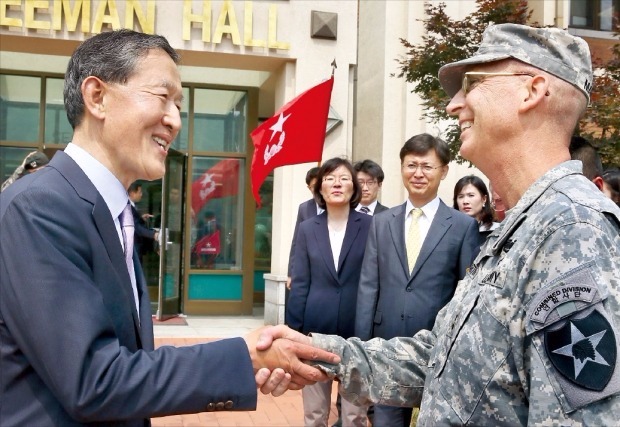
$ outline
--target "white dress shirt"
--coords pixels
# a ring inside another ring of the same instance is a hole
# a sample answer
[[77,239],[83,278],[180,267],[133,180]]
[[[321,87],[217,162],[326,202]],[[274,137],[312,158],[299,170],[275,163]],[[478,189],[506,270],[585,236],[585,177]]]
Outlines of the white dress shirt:
[[[439,206],[440,200],[438,196],[421,208],[423,213],[418,220],[420,235],[420,241],[424,242]],[[406,210],[404,234],[405,240],[406,241],[408,232],[411,222],[411,210],[415,208],[408,198],[406,204]]]

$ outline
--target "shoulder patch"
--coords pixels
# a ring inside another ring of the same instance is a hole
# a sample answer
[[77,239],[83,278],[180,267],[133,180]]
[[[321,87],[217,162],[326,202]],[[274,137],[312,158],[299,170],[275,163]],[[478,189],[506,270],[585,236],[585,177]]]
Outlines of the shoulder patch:
[[557,330],[545,332],[545,349],[550,360],[557,370],[570,381],[580,386],[591,390],[602,391],[607,385],[612,377],[616,363],[616,341],[613,329],[608,320],[595,310],[583,319],[569,319],[563,327]]
[[540,290],[528,305],[527,312],[528,323],[526,329],[528,334],[542,329],[560,320],[594,305],[606,298],[608,293],[605,287],[601,288],[597,284],[597,276],[596,271],[592,269],[589,263],[571,271]]

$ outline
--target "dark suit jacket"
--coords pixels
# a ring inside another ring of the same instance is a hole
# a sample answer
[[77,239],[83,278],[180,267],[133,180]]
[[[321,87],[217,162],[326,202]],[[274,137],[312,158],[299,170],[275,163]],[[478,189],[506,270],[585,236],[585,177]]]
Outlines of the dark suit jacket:
[[447,206],[441,201],[439,207],[426,237],[411,275],[408,270],[404,232],[406,203],[374,216],[369,234],[363,263],[357,300],[356,335],[364,341],[377,336],[388,339],[398,336],[412,336],[421,329],[431,329],[438,312],[453,296],[457,283],[465,274],[479,249],[478,223],[472,218]]
[[378,202],[377,203],[377,204],[373,213],[373,215],[375,215],[381,212],[389,210],[389,208],[385,206]]
[[134,251],[135,272],[140,296],[140,322],[135,307],[131,285],[120,242],[111,214],[103,198],[77,164],[63,152],[58,152],[46,168],[19,180],[0,195],[0,370],[0,422],[1,426],[68,426],[93,424],[146,425],[149,417],[176,413],[205,411],[209,405],[230,401],[229,405],[238,410],[254,410],[256,402],[256,384],[247,348],[241,338],[184,348],[162,347],[155,351],[150,306],[145,281]]
[[304,333],[317,332],[328,334],[336,334],[346,338],[354,335],[355,311],[358,285],[360,276],[360,265],[364,256],[365,245],[372,217],[351,209],[336,272],[330,243],[326,212],[305,221],[300,224],[290,293],[286,308],[286,323],[292,328]]
[[135,206],[131,206],[134,222],[135,236],[134,240],[134,244],[139,255],[142,255],[147,252],[151,249],[152,251],[155,230],[151,229],[147,227],[145,222],[140,213]]
[[289,257],[288,274],[289,277],[292,277],[293,266],[293,262],[299,225],[304,221],[317,215],[317,207],[316,203],[314,199],[309,199],[299,205],[298,209],[298,213],[295,226],[294,231]]

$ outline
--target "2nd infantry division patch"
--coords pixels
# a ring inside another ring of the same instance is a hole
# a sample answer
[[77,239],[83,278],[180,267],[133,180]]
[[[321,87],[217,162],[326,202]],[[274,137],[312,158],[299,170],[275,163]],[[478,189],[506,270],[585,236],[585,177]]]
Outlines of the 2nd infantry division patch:
[[612,377],[616,363],[617,352],[616,341],[612,327],[605,317],[595,310],[583,319],[569,319],[563,327],[557,330],[545,332],[545,348],[550,361],[561,374],[573,383],[590,390],[601,391],[606,387]]

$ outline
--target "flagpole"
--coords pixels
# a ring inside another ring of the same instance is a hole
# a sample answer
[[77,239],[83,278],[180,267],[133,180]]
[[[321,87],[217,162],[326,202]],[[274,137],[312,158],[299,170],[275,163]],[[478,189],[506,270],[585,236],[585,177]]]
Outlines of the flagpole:
[[336,60],[335,57],[331,64],[332,68],[332,77],[334,76],[335,70],[337,67]]

